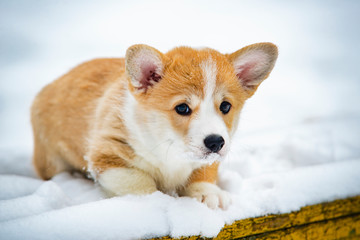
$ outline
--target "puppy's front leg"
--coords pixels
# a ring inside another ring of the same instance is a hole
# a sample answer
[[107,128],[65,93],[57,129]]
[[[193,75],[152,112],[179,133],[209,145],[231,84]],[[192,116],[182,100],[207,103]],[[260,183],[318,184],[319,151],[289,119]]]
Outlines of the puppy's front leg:
[[210,208],[214,209],[219,207],[226,210],[231,203],[231,197],[229,193],[221,189],[215,184],[217,177],[218,164],[217,162],[213,164],[199,169],[195,171],[190,178],[189,184],[180,192],[180,195],[187,196],[195,198],[199,201],[204,203]]
[[156,184],[154,180],[151,176],[144,172],[140,170],[133,168],[121,167],[116,168],[111,168],[106,170],[99,175],[98,181],[103,188],[111,195],[119,195],[134,194],[138,195],[149,194],[157,191]]
[[[133,194],[140,195],[149,194],[157,191],[156,184],[153,178],[147,173],[137,168],[132,167],[128,165],[128,161],[133,161],[135,155],[132,149],[119,138],[111,136],[104,136],[96,135],[95,139],[92,139],[88,154],[89,164],[89,168],[96,179],[104,190],[110,195],[120,195]],[[116,133],[117,129],[113,129],[101,132],[109,132]]]

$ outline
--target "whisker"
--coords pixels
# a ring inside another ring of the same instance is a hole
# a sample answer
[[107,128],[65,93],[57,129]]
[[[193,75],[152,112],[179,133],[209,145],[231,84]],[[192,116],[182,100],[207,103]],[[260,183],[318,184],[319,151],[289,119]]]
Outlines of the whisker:
[[173,140],[174,141],[170,141],[169,144],[168,148],[167,148],[165,160],[168,161],[168,156],[169,150],[172,145],[175,141]]
[[151,153],[164,144],[168,143],[168,142],[172,143],[174,141],[171,139],[167,139],[163,141],[158,144],[147,152]]

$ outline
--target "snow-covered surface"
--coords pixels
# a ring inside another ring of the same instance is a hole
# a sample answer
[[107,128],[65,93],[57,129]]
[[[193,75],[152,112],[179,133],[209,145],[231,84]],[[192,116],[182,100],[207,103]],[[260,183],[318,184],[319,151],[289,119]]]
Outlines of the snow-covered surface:
[[[360,194],[360,81],[358,71],[360,59],[360,29],[358,29],[360,1],[330,1],[326,2],[300,1],[293,3],[286,1],[181,1],[134,1],[126,3],[121,1],[0,1],[0,239],[135,239],[167,235],[175,236],[192,235],[215,236],[224,224],[239,219],[273,213],[281,213],[297,210],[302,206]],[[36,177],[31,166],[32,136],[29,121],[29,107],[33,98],[40,88],[78,63],[96,57],[123,56],[127,47],[135,43],[145,43],[164,51],[178,45],[208,46],[224,52],[232,52],[245,45],[262,41],[272,41],[280,47],[279,60],[270,78],[263,83],[253,98],[249,100],[242,113],[240,127],[227,160],[222,164],[219,184],[232,193],[233,203],[227,211],[212,210],[190,198],[175,198],[158,192],[147,196],[128,196],[106,199],[98,186],[76,174],[61,173],[51,181],[44,182]]]

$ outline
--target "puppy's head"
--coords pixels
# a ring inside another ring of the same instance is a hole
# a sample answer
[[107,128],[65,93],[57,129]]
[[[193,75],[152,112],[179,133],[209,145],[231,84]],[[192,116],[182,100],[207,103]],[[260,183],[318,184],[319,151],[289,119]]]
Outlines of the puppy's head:
[[128,77],[130,89],[140,108],[137,118],[149,141],[152,141],[154,146],[163,142],[169,142],[169,148],[176,148],[178,152],[188,153],[193,160],[208,162],[215,159],[221,159],[228,151],[231,139],[237,127],[240,112],[246,99],[252,96],[261,82],[266,79],[273,67],[277,58],[277,47],[270,43],[258,43],[243,48],[231,54],[223,54],[211,49],[205,49],[197,50],[186,47],[176,48],[164,54],[153,48],[145,45],[136,45],[129,48],[126,55],[126,72]]

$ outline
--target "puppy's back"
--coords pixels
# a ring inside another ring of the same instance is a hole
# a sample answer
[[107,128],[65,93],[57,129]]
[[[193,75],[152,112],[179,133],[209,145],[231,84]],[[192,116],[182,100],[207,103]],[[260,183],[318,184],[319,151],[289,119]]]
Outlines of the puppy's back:
[[98,99],[103,95],[104,91],[124,73],[124,59],[97,59],[82,64],[73,69],[68,73],[43,88],[34,100],[31,111],[31,118],[34,135],[34,153],[33,160],[36,171],[43,179],[49,179],[57,173],[65,170],[74,169],[86,171],[86,164],[84,158],[88,132],[94,118],[94,112]]

